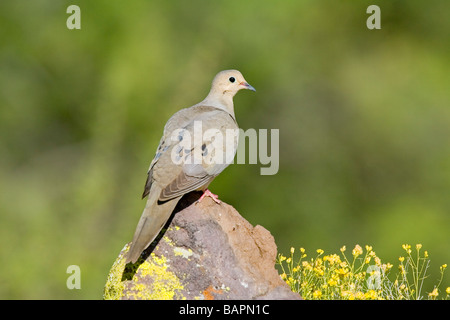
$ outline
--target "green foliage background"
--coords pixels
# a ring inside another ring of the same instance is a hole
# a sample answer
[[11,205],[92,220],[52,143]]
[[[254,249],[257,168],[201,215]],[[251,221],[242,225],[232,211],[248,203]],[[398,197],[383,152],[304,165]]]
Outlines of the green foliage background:
[[[145,179],[165,122],[175,111],[199,102],[207,94],[212,78],[220,69],[238,68],[258,92],[241,92],[235,98],[237,120],[242,128],[280,128],[280,170],[275,176],[260,176],[260,165],[231,165],[210,187],[254,225],[259,224],[271,231],[281,252],[287,252],[291,246],[337,252],[342,245],[371,244],[383,260],[396,262],[403,243],[421,243],[430,254],[432,282],[439,278],[439,265],[450,262],[450,25],[448,1],[351,0],[257,1],[105,1],[1,0],[0,11],[0,298],[100,299],[109,269],[124,244],[130,241],[145,202],[140,199]],[[66,267],[75,263],[81,267],[81,290],[66,289]],[[66,29],[67,8],[71,3],[81,6],[81,30]],[[367,7],[372,4],[380,5],[382,30],[367,30]],[[450,286],[448,275],[442,288]]]

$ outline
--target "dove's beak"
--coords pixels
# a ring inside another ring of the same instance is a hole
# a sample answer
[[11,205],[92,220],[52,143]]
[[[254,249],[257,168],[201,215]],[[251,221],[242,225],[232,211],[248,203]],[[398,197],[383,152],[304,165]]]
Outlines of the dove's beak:
[[246,82],[241,82],[240,85],[241,85],[245,88],[244,89],[252,90],[250,91],[256,91],[256,89],[252,86]]

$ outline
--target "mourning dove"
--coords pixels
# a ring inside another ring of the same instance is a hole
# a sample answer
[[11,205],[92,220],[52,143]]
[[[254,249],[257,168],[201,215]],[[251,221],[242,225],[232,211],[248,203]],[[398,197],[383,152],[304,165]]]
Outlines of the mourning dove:
[[135,262],[144,250],[149,246],[159,233],[171,215],[176,205],[182,196],[192,191],[200,190],[204,192],[199,201],[208,195],[219,204],[218,196],[213,194],[207,189],[212,180],[226,168],[232,161],[237,150],[238,128],[234,113],[233,96],[242,89],[256,90],[247,83],[241,73],[236,70],[226,70],[218,73],[213,80],[210,92],[203,101],[191,107],[183,109],[175,113],[167,122],[155,156],[150,165],[144,191],[143,198],[148,195],[148,199],[138,224],[128,253],[126,262]]

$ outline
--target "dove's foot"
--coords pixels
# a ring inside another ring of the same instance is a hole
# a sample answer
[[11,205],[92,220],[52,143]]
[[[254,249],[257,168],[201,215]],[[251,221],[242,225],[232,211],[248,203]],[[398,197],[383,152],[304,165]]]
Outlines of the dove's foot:
[[202,199],[207,196],[211,197],[216,203],[220,204],[222,202],[218,199],[218,195],[214,194],[210,191],[208,190],[210,189],[206,189],[202,195],[197,201],[198,202],[196,203],[201,202]]

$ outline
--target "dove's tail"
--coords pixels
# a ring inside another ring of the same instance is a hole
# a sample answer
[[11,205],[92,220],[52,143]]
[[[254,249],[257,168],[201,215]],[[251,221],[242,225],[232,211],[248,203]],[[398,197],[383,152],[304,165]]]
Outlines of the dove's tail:
[[132,262],[133,264],[139,258],[143,250],[147,248],[157,236],[170,217],[181,196],[161,203],[158,202],[158,198],[160,193],[159,190],[151,190],[149,197],[136,229],[131,246],[128,252],[126,263]]

